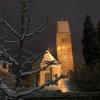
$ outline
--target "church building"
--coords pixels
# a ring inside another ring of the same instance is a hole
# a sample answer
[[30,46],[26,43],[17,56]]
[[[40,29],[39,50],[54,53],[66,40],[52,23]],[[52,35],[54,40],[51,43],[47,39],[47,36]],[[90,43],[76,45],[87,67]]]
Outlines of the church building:
[[[38,63],[42,69],[44,67],[48,64],[46,62],[50,61],[57,60],[59,63],[55,65],[54,64],[49,66],[46,70],[44,70],[39,73],[37,79],[39,87],[40,86],[44,84],[46,84],[44,83],[51,80],[55,80],[58,76],[59,77],[62,72],[64,72],[66,74],[71,70],[73,70],[74,69],[73,58],[72,48],[71,35],[69,27],[68,21],[60,20],[62,21],[57,21],[56,38],[56,50],[57,56],[56,60],[55,57],[49,52],[51,51],[46,50],[46,51],[42,57],[39,61]],[[64,81],[60,80],[62,81],[57,82],[59,83],[57,84],[60,89],[66,90],[66,85],[65,87]],[[33,64],[34,66],[34,63]]]
[[[37,68],[41,68],[41,69],[47,66],[48,64],[48,62],[56,60],[56,61],[60,63],[58,63],[50,65],[49,67],[39,73],[37,73],[34,75],[32,75],[28,76],[27,80],[25,81],[28,81],[23,83],[28,83],[26,82],[30,83],[25,85],[29,86],[27,85],[32,86],[35,82],[35,86],[41,86],[45,84],[47,82],[51,80],[54,80],[61,75],[62,71],[63,72],[66,74],[71,70],[75,69],[74,68],[73,59],[72,44],[71,39],[71,35],[69,27],[68,21],[63,20],[57,21],[56,34],[56,40],[55,38],[56,44],[56,50],[57,58],[56,58],[51,54],[49,50],[46,50],[42,56],[36,61],[34,63],[34,59],[32,65],[32,69],[35,69],[35,66],[37,70]],[[64,80],[59,80],[57,84],[55,86],[60,89],[60,90],[65,92],[68,89],[65,83],[64,84]]]
[[61,68],[63,71],[64,72],[68,73],[67,72],[74,69],[73,58],[72,48],[71,35],[68,21],[60,20],[62,21],[57,21],[56,37],[56,41],[57,55],[57,59],[61,64],[62,67]]

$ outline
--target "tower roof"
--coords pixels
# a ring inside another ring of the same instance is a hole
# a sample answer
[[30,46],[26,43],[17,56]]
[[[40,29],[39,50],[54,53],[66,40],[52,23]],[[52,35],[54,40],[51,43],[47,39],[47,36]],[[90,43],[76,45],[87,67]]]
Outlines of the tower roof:
[[57,21],[57,31],[58,33],[63,32],[70,32],[69,27],[68,21],[60,20],[62,21]]

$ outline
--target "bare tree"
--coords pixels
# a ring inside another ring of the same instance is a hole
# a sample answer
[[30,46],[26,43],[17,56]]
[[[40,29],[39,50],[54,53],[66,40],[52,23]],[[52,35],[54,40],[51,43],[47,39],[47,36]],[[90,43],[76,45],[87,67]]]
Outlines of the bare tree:
[[[45,87],[46,86],[54,84],[62,78],[66,77],[64,76],[66,75],[61,74],[61,76],[55,80],[45,84],[44,85],[40,87],[36,87],[36,88],[21,92],[20,93],[17,89],[19,87],[21,79],[21,76],[25,75],[38,73],[43,70],[47,70],[45,69],[48,68],[48,67],[56,62],[57,63],[56,61],[52,61],[48,63],[48,65],[43,68],[26,72],[23,73],[22,70],[21,70],[24,65],[29,62],[32,62],[33,58],[36,59],[37,59],[37,54],[36,56],[32,53],[31,52],[24,49],[23,46],[25,40],[27,40],[31,39],[32,36],[34,38],[36,36],[36,32],[38,34],[43,31],[43,30],[48,23],[48,21],[49,17],[43,17],[43,22],[36,28],[31,32],[30,31],[30,27],[31,19],[29,11],[28,4],[27,0],[19,0],[20,8],[21,19],[20,26],[20,32],[16,32],[18,31],[16,30],[8,23],[4,17],[0,19],[0,22],[4,24],[9,30],[14,35],[18,38],[19,45],[19,49],[18,60],[17,62],[7,51],[7,49],[6,49],[2,46],[0,46],[0,56],[1,56],[7,60],[7,62],[5,61],[7,63],[9,63],[18,68],[18,74],[16,79],[16,90],[12,90],[7,87],[6,84],[2,83],[2,81],[1,79],[0,86],[0,90],[5,93],[8,97],[14,98],[18,98],[23,96],[26,95],[27,95],[33,92],[41,89]],[[23,53],[22,55],[23,49],[26,52],[30,53],[32,56],[31,58],[27,58],[26,61],[22,62]],[[43,54],[42,52],[41,55]]]

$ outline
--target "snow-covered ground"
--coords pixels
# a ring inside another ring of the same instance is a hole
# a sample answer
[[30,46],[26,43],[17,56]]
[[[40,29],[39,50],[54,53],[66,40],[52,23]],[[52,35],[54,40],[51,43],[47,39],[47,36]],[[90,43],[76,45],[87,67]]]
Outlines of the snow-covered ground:
[[61,79],[60,81],[59,79],[58,86],[57,85],[53,85],[45,87],[44,89],[49,90],[47,91],[55,90],[53,91],[58,90],[59,90],[63,93],[70,92],[72,92],[76,90],[75,86],[69,82],[69,79]]

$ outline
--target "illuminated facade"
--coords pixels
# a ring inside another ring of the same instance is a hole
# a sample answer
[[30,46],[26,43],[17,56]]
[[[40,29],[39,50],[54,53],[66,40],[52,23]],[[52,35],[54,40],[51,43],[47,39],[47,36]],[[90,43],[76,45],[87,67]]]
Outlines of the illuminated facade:
[[[36,75],[35,75],[35,79],[34,79],[36,81],[37,86],[41,86],[45,84],[47,81],[54,80],[58,77],[59,77],[62,72],[62,71],[66,73],[70,70],[73,70],[74,68],[73,61],[72,46],[71,40],[71,36],[69,28],[69,25],[67,21],[57,21],[57,31],[56,36],[57,34],[56,39],[56,44],[57,52],[56,50],[57,56],[57,61],[61,62],[58,64],[50,65],[47,69],[42,71]],[[50,61],[56,60],[55,59],[49,51],[50,50],[46,50],[46,53],[45,51],[44,55],[41,56],[40,59],[32,63],[33,69],[35,66],[39,66],[39,68],[43,68],[43,67],[47,66],[47,62]],[[67,77],[64,81],[64,79],[58,81],[58,83],[54,86],[58,86],[56,87],[58,88],[63,92],[68,91],[68,88],[65,81],[69,79]],[[32,80],[34,80],[32,79],[34,76],[32,76],[32,77],[28,79],[29,84],[30,83],[29,79]]]
[[[61,64],[60,64],[56,63],[58,64],[53,64],[49,66],[46,70],[41,71],[39,76],[39,80],[38,83],[39,81],[39,86],[41,86],[45,84],[47,82],[51,80],[56,80],[56,78],[57,78],[61,75],[62,71],[61,68]],[[47,63],[46,62],[55,60],[55,59],[51,54],[49,51],[46,51],[40,64],[41,68],[45,67],[46,65],[47,67]],[[55,89],[55,86],[58,90],[62,90],[60,91],[64,92],[68,91],[68,89],[65,83],[64,82],[63,78],[62,80],[59,80],[54,86],[53,84],[53,89]],[[48,89],[52,88],[50,86],[49,85]]]
[[[46,70],[40,72],[40,77],[39,75],[40,79],[39,77],[40,81],[39,79],[39,85],[42,85],[51,80],[55,80],[56,78],[60,76],[61,72],[61,65],[59,64],[54,64],[50,65]],[[40,64],[41,68],[42,68],[48,65],[47,63],[48,61],[52,61],[56,59],[51,55],[52,54],[48,51],[46,51]]]
[[68,72],[69,70],[73,70],[74,65],[73,64],[73,58],[72,49],[71,36],[69,26],[68,21],[66,21],[60,20],[62,21],[57,21],[57,35],[56,33],[57,36],[56,41],[57,53],[57,57],[58,61],[60,61],[62,68],[62,69],[64,72]]

